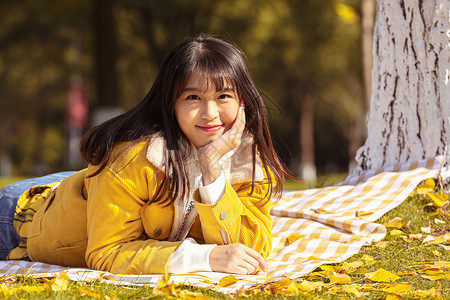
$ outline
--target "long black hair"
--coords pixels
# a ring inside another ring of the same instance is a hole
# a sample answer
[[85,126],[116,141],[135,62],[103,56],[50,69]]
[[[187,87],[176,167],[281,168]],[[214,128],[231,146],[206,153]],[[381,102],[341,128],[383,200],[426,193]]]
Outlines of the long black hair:
[[263,166],[268,176],[269,189],[265,199],[281,191],[285,175],[291,176],[274,150],[268,125],[267,113],[263,100],[254,83],[248,70],[244,55],[241,50],[229,43],[217,38],[205,34],[201,34],[195,37],[184,40],[170,52],[165,57],[151,89],[141,102],[131,110],[91,129],[82,138],[80,144],[80,153],[88,163],[99,166],[96,172],[90,176],[95,176],[105,168],[112,158],[113,148],[117,142],[130,141],[130,145],[137,141],[143,140],[156,133],[160,133],[166,140],[167,152],[165,156],[165,177],[154,198],[149,200],[157,202],[166,200],[172,202],[183,197],[188,192],[189,186],[185,160],[191,147],[187,147],[189,142],[182,132],[177,122],[175,112],[175,101],[181,94],[193,72],[199,70],[203,72],[209,83],[213,84],[217,90],[221,90],[225,83],[231,84],[235,89],[239,99],[244,102],[246,123],[246,130],[253,135],[253,173],[252,188],[255,183],[255,166],[258,152]]

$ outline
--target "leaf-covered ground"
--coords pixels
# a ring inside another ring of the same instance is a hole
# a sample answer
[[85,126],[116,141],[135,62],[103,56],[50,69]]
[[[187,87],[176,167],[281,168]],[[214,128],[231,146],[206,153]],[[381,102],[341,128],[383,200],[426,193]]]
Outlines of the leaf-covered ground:
[[[23,299],[84,299],[88,298],[109,299],[180,299],[209,298],[226,299],[236,298],[261,299],[280,298],[313,299],[450,299],[450,206],[448,197],[436,187],[433,181],[428,180],[415,190],[404,203],[378,220],[389,229],[386,238],[374,245],[362,248],[360,253],[342,263],[322,266],[303,278],[291,279],[287,278],[274,280],[269,278],[267,282],[229,295],[222,294],[212,289],[202,289],[188,286],[168,284],[163,281],[155,287],[146,286],[134,287],[95,282],[73,282],[63,273],[57,278],[32,279],[22,276],[9,276],[0,278],[0,298]],[[231,275],[221,286],[234,283]]]

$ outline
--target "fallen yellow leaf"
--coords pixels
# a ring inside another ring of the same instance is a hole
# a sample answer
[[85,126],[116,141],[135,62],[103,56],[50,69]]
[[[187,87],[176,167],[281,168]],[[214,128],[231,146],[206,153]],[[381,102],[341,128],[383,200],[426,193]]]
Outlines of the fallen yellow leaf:
[[41,292],[45,290],[46,288],[46,287],[42,285],[40,286],[22,286],[21,289],[26,292],[30,293],[33,292]]
[[430,226],[428,227],[421,227],[421,231],[428,234],[431,234],[431,227]]
[[435,224],[446,224],[448,223],[444,221],[437,218],[434,219]]
[[407,292],[411,290],[411,283],[393,283],[395,284],[391,284],[387,287],[382,289],[382,291],[389,293],[398,295],[402,295]]
[[319,214],[323,213],[324,214],[330,214],[332,213],[322,208],[311,208],[311,212],[312,211]]
[[423,238],[422,234],[410,234],[409,237],[411,240],[418,240]]
[[88,290],[81,287],[78,287],[78,290],[83,294],[90,297],[101,299],[102,297],[102,293],[99,291],[94,289],[90,289]]
[[398,280],[400,277],[392,273],[381,268],[380,269],[374,272],[366,273],[365,276],[372,281],[381,282],[392,282]]
[[385,226],[389,228],[394,228],[399,229],[403,228],[405,224],[400,217],[395,217],[386,223]]
[[439,245],[444,248],[446,251],[450,251],[450,246],[442,245],[443,244]]
[[344,284],[349,283],[351,282],[351,278],[349,275],[345,274],[333,273],[335,274],[333,274],[329,276],[330,284]]
[[344,260],[343,265],[344,269],[348,271],[350,270],[354,270],[364,265],[364,262],[359,260],[358,261],[350,262],[345,262]]
[[395,236],[400,236],[406,234],[402,231],[397,229],[393,229],[392,231],[391,229],[390,235]]
[[418,296],[423,298],[428,297],[437,297],[436,290],[434,287],[428,290],[420,290],[415,292],[414,294]]
[[450,269],[450,262],[448,261],[435,261],[432,266],[432,267],[439,268],[445,268]]
[[306,237],[304,236],[306,235],[295,233],[289,235],[286,242],[288,245],[291,244],[297,240],[299,240]]
[[300,291],[305,292],[313,292],[315,291],[315,287],[313,283],[309,281],[305,280],[302,281],[302,282],[297,285]]
[[426,237],[423,242],[425,245],[436,244],[434,245],[440,244],[447,243],[445,242],[450,241],[450,235],[448,232],[447,234],[443,234],[435,237],[431,236]]
[[67,290],[69,281],[70,279],[66,273],[65,272],[61,272],[57,277],[49,281],[49,286],[52,291],[63,291]]
[[444,194],[434,193],[427,192],[426,194],[430,197],[433,202],[433,204],[437,207],[441,207],[445,204],[444,203],[448,201],[449,197],[449,196]]
[[363,217],[368,216],[373,214],[373,212],[361,211],[357,210],[355,213],[355,216],[358,217]]
[[359,298],[360,296],[361,298],[361,293],[355,286],[349,285],[351,286],[346,286],[342,287],[341,291],[343,292],[350,293],[354,295]]
[[371,256],[366,254],[364,254],[361,259],[367,263],[368,262],[373,262],[374,260],[375,259]]
[[432,275],[422,275],[423,278],[429,279],[435,281],[433,280],[449,279],[450,281],[450,273],[448,274]]
[[393,300],[404,299],[401,296],[394,294],[389,294],[383,299],[386,300]]
[[226,287],[235,284],[238,280],[235,276],[231,275],[229,275],[221,279],[217,285],[221,287]]
[[417,186],[416,190],[419,192],[427,192],[433,191],[433,190],[435,187],[435,181],[432,179],[430,178],[423,181]]
[[375,247],[382,249],[385,249],[389,244],[391,242],[385,241],[381,241],[377,243],[376,242]]

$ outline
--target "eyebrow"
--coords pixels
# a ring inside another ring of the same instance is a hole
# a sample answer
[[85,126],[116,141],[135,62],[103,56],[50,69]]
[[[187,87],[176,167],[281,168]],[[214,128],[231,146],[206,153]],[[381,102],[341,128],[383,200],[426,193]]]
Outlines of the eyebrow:
[[[184,88],[183,92],[191,92],[189,91],[198,92],[204,92],[199,89],[194,87],[187,87],[185,88]],[[215,92],[233,92],[234,94],[235,90],[235,89],[231,87],[224,87],[224,88],[218,91]]]

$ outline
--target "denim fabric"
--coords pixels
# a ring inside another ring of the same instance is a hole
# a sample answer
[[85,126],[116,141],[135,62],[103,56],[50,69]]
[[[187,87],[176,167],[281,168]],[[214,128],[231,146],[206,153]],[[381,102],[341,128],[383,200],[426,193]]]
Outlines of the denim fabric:
[[20,241],[20,239],[15,230],[13,223],[16,206],[19,197],[27,190],[35,186],[44,185],[62,180],[75,173],[75,172],[70,171],[68,172],[62,172],[48,175],[41,177],[28,179],[14,183],[4,187],[0,191],[0,260],[5,260],[10,251],[17,247]]

